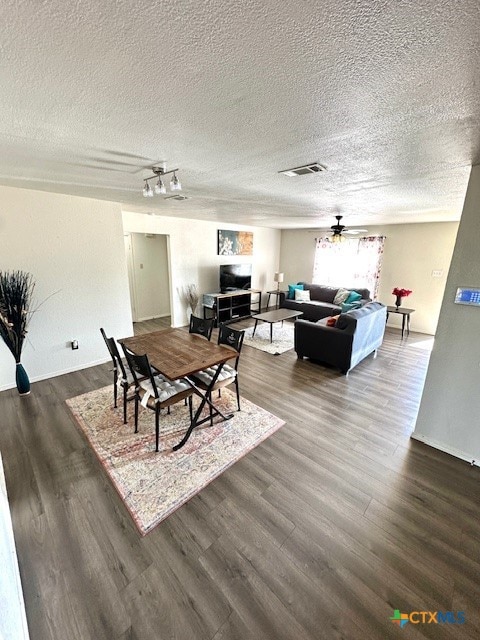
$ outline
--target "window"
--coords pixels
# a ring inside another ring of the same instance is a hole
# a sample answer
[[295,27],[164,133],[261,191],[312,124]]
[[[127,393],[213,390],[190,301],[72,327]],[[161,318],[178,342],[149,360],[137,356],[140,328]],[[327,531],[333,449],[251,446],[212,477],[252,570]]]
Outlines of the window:
[[385,236],[370,236],[357,239],[346,239],[342,242],[333,243],[327,238],[317,238],[312,283],[317,284],[355,288],[368,288],[374,300],[377,296],[380,272],[385,240]]

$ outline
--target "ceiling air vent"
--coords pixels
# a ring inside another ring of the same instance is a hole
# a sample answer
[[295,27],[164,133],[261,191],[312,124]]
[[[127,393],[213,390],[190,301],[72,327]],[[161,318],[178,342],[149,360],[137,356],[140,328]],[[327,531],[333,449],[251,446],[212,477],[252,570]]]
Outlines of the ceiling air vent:
[[172,199],[179,201],[183,201],[189,199],[189,197],[183,195],[177,194],[176,195],[170,196],[168,196],[164,198],[165,200]]
[[278,171],[280,173],[286,175],[290,177],[304,175],[313,174],[326,171],[326,168],[318,163],[314,163],[307,165],[287,170]]

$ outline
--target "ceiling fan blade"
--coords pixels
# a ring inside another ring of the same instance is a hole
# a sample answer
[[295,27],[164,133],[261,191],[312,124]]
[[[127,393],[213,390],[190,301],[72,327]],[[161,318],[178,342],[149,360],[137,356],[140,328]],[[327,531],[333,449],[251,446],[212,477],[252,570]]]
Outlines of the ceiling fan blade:
[[341,233],[346,234],[357,235],[362,233],[366,233],[369,231],[366,229],[352,229],[350,230],[346,229]]

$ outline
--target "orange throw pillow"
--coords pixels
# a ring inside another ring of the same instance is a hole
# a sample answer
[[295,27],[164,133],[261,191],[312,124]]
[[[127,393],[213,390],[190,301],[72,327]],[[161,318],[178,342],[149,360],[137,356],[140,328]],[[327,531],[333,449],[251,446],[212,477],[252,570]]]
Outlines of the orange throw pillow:
[[337,320],[339,316],[340,315],[334,315],[336,316],[332,316],[327,319],[327,326],[335,326]]

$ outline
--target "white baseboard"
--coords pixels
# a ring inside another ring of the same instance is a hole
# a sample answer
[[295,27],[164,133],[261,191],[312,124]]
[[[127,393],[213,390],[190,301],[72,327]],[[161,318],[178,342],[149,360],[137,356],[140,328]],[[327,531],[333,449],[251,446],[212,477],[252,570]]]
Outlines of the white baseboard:
[[142,317],[138,319],[133,321],[134,322],[141,322],[149,320],[157,319],[161,318],[168,317],[172,314],[169,313],[165,313],[167,314],[156,315],[154,316]]
[[[32,383],[56,377],[73,372],[77,371],[109,362],[111,360],[108,358],[102,358],[104,359],[96,360],[91,362],[76,366],[50,373],[37,376],[30,377],[30,382]],[[15,383],[11,384],[4,385],[0,387],[0,392],[17,387]]]
[[480,466],[480,459],[476,459],[475,456],[470,455],[465,452],[459,450],[444,444],[444,443],[434,440],[428,437],[421,434],[412,433],[411,438],[419,441],[443,452],[458,458],[464,460],[469,463],[473,466]]

